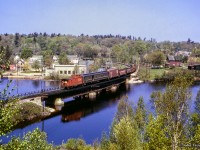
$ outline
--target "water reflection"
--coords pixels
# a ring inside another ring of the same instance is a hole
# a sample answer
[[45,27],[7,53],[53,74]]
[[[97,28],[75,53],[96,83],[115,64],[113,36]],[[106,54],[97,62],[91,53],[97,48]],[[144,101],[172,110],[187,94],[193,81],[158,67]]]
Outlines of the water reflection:
[[68,101],[64,103],[64,106],[58,105],[53,106],[54,105],[50,104],[48,105],[48,101],[46,106],[50,106],[55,108],[56,110],[61,111],[62,116],[61,118],[62,122],[78,121],[79,120],[82,118],[90,115],[100,111],[117,103],[117,102],[126,92],[130,91],[130,86],[128,85],[123,85],[121,86],[120,86],[116,92],[117,93],[113,93],[109,91],[103,91],[97,96],[95,100],[93,98],[92,100],[88,98],[80,99],[69,101],[68,100],[68,99],[63,98],[64,102],[65,100]]

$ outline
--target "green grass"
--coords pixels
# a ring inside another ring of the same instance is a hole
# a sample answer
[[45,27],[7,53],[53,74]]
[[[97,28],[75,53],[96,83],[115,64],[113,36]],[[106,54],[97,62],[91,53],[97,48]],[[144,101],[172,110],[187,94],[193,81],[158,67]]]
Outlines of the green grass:
[[140,71],[139,69],[138,75],[141,80],[153,80],[158,77],[161,77],[163,74],[167,69],[164,68],[160,69],[153,69],[147,68],[144,66],[140,66]]
[[163,75],[163,73],[167,70],[163,68],[164,69],[150,69],[150,80],[153,80],[157,77],[159,77]]

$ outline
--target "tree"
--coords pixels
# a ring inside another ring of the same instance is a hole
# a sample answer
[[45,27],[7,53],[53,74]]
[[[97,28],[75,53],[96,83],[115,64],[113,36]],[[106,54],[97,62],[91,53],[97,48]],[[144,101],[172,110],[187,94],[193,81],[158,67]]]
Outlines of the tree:
[[12,54],[8,45],[6,46],[5,59],[8,60],[9,60]]
[[9,68],[10,63],[9,58],[6,58],[7,54],[7,52],[3,46],[1,46],[0,49],[0,79],[2,76],[4,75],[2,75],[4,71],[8,68]]
[[17,122],[14,122],[13,119],[14,119],[16,114],[18,111],[18,109],[16,107],[16,101],[18,100],[4,100],[0,99],[0,137],[6,134],[12,130],[13,126],[17,124]]
[[44,51],[42,54],[44,59],[44,65],[50,67],[52,63],[53,54],[51,50],[46,50],[48,51]]
[[128,116],[126,116],[121,119],[120,119],[119,123],[114,125],[114,129],[113,130],[116,141],[117,149],[122,150],[131,150],[136,149],[134,150],[141,149],[141,147],[138,132],[136,126],[134,126],[133,120]]
[[87,145],[83,139],[77,138],[79,139],[69,139],[66,143],[66,144],[62,145],[68,150],[88,150],[92,149],[90,145]]
[[132,59],[132,57],[129,53],[129,49],[128,47],[123,45],[124,46],[120,45],[114,45],[116,46],[112,47],[111,55],[115,58],[116,58],[117,62],[126,63],[130,62]]
[[39,70],[41,66],[39,61],[37,60],[33,62],[32,67],[33,68],[36,70]]
[[188,126],[189,130],[189,134],[190,134],[189,136],[192,140],[197,133],[199,129],[199,127],[198,127],[200,123],[200,89],[197,94],[196,99],[194,103],[195,104],[194,107],[194,113],[191,114],[191,121],[189,123],[189,128]]
[[69,60],[65,52],[62,52],[59,56],[59,61],[58,59],[59,64],[64,65],[65,65],[69,64]]
[[19,33],[15,33],[15,37],[14,42],[16,47],[19,47],[20,45],[20,37]]
[[[113,120],[110,131],[110,139],[111,143],[118,145],[118,143],[119,141],[122,148],[124,145],[121,145],[123,141],[122,136],[127,136],[128,138],[129,134],[128,133],[130,132],[132,136],[137,136],[134,138],[138,138],[138,129],[136,123],[134,121],[134,112],[129,100],[127,96],[124,96],[120,101],[118,105],[118,109],[116,114]],[[124,131],[122,130],[126,128],[128,128],[128,130]],[[128,123],[126,127],[125,122],[127,122]],[[134,130],[132,131],[130,130],[134,128]],[[129,143],[124,143],[125,145]],[[130,140],[126,141],[129,142],[129,141]],[[137,141],[136,142],[137,144]]]
[[147,122],[147,114],[144,103],[143,97],[140,97],[138,102],[137,105],[137,106],[134,117],[135,120],[139,129],[139,132],[141,137],[140,137],[142,141],[141,142],[145,141],[144,140],[144,135],[145,129]]
[[200,90],[199,90],[196,97],[195,106],[195,111],[199,116],[199,120],[200,118]]
[[152,65],[157,66],[163,65],[166,59],[166,58],[163,52],[161,51],[155,51],[147,55],[147,61],[152,63]]
[[134,44],[133,50],[139,54],[140,55],[145,54],[147,50],[147,46],[145,42],[140,40],[139,41],[135,41]]
[[166,90],[164,93],[160,92],[154,92],[152,95],[152,101],[154,104],[157,115],[157,116],[161,116],[160,115],[164,117],[164,125],[166,126],[167,130],[167,134],[169,137],[171,141],[172,149],[175,150],[178,148],[178,144],[184,136],[184,131],[186,130],[186,126],[189,118],[188,117],[188,103],[190,99],[191,95],[189,90],[188,89],[188,88],[191,84],[191,80],[188,80],[188,78],[184,76],[179,76],[174,79],[171,83],[166,86]]
[[34,150],[38,149],[39,150],[51,150],[55,149],[51,143],[50,145],[47,141],[47,138],[46,133],[42,132],[38,129],[33,130],[35,131],[29,132],[26,135],[25,134],[21,140],[19,137],[16,137],[12,138],[12,140],[6,144],[0,146],[0,148],[4,149],[5,150],[15,149],[26,150],[24,149]]
[[151,149],[155,150],[159,150],[161,149],[166,150],[171,148],[171,146],[170,139],[166,136],[167,132],[167,127],[165,125],[164,120],[164,116],[161,115],[154,118],[152,114],[150,115],[149,116],[149,120],[148,124],[146,128],[145,137],[145,147],[151,150]]
[[[4,135],[12,130],[13,126],[17,124],[17,122],[13,121],[15,116],[18,111],[18,109],[16,107],[16,103],[17,99],[8,99],[11,93],[14,89],[12,89],[8,91],[9,86],[10,87],[12,80],[8,82],[4,89],[0,89],[2,90],[0,93],[0,138],[3,134]],[[7,60],[4,59],[4,54],[1,50],[0,52],[0,66],[3,65],[7,66],[6,65],[8,64]],[[5,70],[2,69],[0,73],[1,73]]]
[[30,57],[32,57],[33,53],[33,51],[29,48],[26,47],[22,49],[21,53],[21,57],[22,59],[26,59]]

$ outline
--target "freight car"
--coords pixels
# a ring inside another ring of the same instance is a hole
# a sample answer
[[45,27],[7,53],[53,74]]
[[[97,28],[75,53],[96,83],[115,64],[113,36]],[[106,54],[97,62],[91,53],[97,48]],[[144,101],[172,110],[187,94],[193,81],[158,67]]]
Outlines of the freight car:
[[123,76],[127,74],[127,70],[126,72],[127,69],[125,68],[123,69],[119,69],[119,76]]
[[114,68],[109,69],[107,70],[109,75],[110,80],[112,78],[114,78],[119,77],[119,73],[118,69]]
[[91,73],[87,74],[83,74],[81,75],[83,78],[84,84],[87,84],[100,81],[105,80],[107,80],[109,77],[109,75],[107,71],[103,71],[99,72]]

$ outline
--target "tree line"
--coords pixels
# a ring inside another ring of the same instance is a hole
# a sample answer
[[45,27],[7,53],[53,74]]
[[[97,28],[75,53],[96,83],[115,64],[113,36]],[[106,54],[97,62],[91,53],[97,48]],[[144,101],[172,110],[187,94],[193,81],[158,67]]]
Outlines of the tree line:
[[[13,57],[17,54],[21,56],[21,58],[26,59],[34,55],[43,55],[45,58],[46,65],[48,65],[53,55],[76,55],[83,58],[89,58],[93,59],[98,58],[106,58],[105,61],[109,59],[113,61],[116,61],[124,63],[132,63],[137,61],[137,59],[144,56],[144,54],[148,54],[156,51],[160,51],[165,54],[172,54],[177,51],[184,50],[191,52],[198,53],[200,52],[200,44],[191,40],[189,37],[186,41],[177,42],[169,41],[158,42],[152,38],[148,40],[145,38],[137,37],[129,35],[130,36],[114,35],[111,34],[107,35],[98,35],[90,36],[82,34],[78,36],[58,34],[52,33],[53,34],[41,33],[36,33],[24,34],[17,33],[13,34],[0,34],[0,50],[6,52],[6,59],[13,63]],[[67,63],[67,61],[60,61],[63,63]]]

